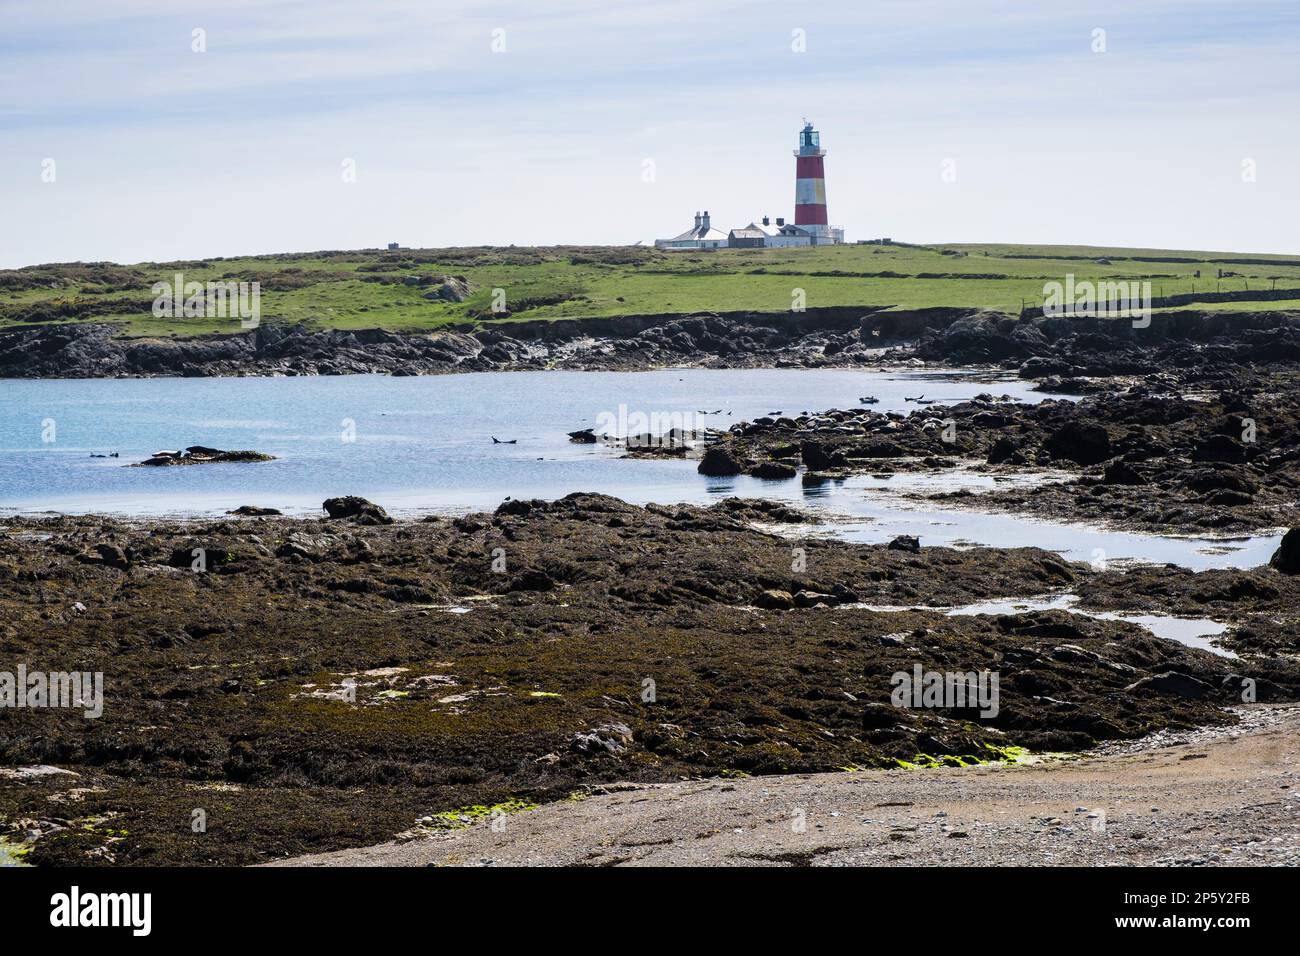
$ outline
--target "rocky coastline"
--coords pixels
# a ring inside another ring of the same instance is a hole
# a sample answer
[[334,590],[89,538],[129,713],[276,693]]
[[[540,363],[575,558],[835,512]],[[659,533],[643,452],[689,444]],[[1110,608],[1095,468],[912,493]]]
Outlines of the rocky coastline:
[[1134,329],[1127,320],[1025,317],[952,308],[913,310],[827,308],[797,313],[710,313],[553,321],[482,322],[411,334],[380,329],[322,330],[266,324],[248,331],[183,338],[125,338],[111,322],[24,325],[0,329],[0,378],[80,378],[378,374],[411,375],[543,369],[639,370],[672,366],[833,368],[868,367],[900,362],[995,366],[1065,389],[1082,386],[1088,376],[1147,375],[1173,364],[1300,361],[1300,313],[1224,313],[1191,310],[1153,315],[1149,328]]
[[[1179,576],[1179,589],[1153,571],[1136,586],[1148,608],[1229,617],[1235,624],[1222,643],[1237,659],[1159,639],[1139,625],[1055,611],[951,617],[943,609],[980,600],[1073,591],[1095,610],[1132,607],[1135,579],[1039,551],[857,545],[776,535],[758,526],[802,523],[802,514],[765,501],[730,499],[711,507],[635,507],[601,495],[575,494],[556,502],[511,500],[490,514],[395,521],[364,499],[332,499],[322,519],[265,517],[183,522],[80,517],[6,519],[0,539],[0,643],[31,670],[77,667],[104,673],[105,706],[98,721],[49,710],[7,711],[0,767],[59,769],[0,779],[0,817],[12,838],[30,841],[29,860],[41,863],[248,863],[387,840],[399,833],[424,832],[449,809],[559,800],[619,780],[659,782],[698,777],[936,766],[1014,760],[1019,752],[1072,752],[1157,731],[1231,722],[1246,679],[1260,702],[1296,700],[1300,688],[1294,635],[1267,623],[1300,599],[1300,578],[1270,567]],[[1001,703],[992,721],[965,710],[901,710],[891,704],[891,675],[917,666],[1001,673]],[[208,830],[196,835],[187,825],[194,807],[207,808]]]
[[[1300,700],[1295,608],[1300,606],[1300,532],[1288,532],[1270,565],[1213,571],[1075,563],[1042,549],[939,548],[911,537],[868,547],[805,534],[807,514],[770,500],[728,499],[712,506],[635,506],[594,493],[553,501],[509,500],[491,513],[395,519],[378,503],[342,493],[323,502],[321,518],[286,518],[255,500],[218,520],[123,520],[105,516],[3,517],[0,530],[0,670],[102,672],[104,713],[95,720],[49,708],[6,708],[0,746],[0,834],[37,864],[245,864],[426,836],[493,812],[583,797],[618,784],[858,770],[904,774],[1016,761],[1027,753],[1076,754],[1112,742],[1235,723],[1234,705]],[[407,374],[546,368],[758,367],[962,367],[1014,374],[1080,400],[1016,404],[989,393],[951,407],[917,401],[906,415],[862,407],[756,419],[708,436],[702,470],[816,484],[864,474],[968,472],[991,480],[986,492],[912,492],[925,500],[1163,533],[1241,535],[1296,525],[1300,479],[1300,333],[1295,315],[1160,314],[1149,327],[973,314],[861,314],[802,317],[695,316],[640,322],[464,329],[419,335],[263,329],[213,340],[117,341],[107,325],[0,332],[0,376]],[[968,707],[901,709],[891,701],[891,676],[915,668],[1001,675],[999,713],[981,718]],[[1227,626],[1213,653],[1157,636],[1139,622],[1092,616],[1113,612],[1204,618]],[[980,601],[1070,595],[1074,608],[951,616],[947,611]],[[153,467],[264,460],[260,454],[195,446],[149,459]],[[190,827],[196,807],[206,814],[202,833]],[[998,482],[1050,471],[1052,480]],[[573,442],[602,440],[580,428]]]

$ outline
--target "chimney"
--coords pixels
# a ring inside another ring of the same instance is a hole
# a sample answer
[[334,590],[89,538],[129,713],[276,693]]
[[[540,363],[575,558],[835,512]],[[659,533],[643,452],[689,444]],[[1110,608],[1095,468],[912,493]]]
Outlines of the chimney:
[[709,212],[705,210],[702,217],[701,228],[707,231],[710,227],[710,217]]
[[769,225],[769,217],[765,215],[761,220],[763,225],[765,226]]
[[778,217],[776,220],[776,226],[781,227],[785,225],[785,221],[783,217]]
[[701,216],[699,211],[697,211],[694,216],[694,229],[697,230],[700,228],[701,220]]

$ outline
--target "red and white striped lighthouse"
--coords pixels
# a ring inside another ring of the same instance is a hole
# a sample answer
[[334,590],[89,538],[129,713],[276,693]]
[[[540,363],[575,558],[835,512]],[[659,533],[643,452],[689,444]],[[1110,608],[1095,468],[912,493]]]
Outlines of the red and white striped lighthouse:
[[797,158],[796,172],[795,225],[814,236],[814,242],[842,242],[842,230],[835,230],[830,227],[827,213],[824,165],[825,150],[820,148],[819,135],[810,122],[806,120],[800,135],[799,148],[794,154]]

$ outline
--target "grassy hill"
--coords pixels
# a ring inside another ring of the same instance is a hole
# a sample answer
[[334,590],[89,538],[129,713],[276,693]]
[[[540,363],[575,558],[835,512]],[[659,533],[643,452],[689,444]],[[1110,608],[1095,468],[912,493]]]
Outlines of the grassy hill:
[[[474,320],[549,319],[630,314],[676,314],[700,311],[787,311],[795,288],[805,290],[807,307],[866,306],[908,309],[949,306],[1015,311],[1042,303],[1044,284],[1074,274],[1076,281],[1149,279],[1155,296],[1222,291],[1296,289],[1287,300],[1212,303],[1204,308],[1239,310],[1300,310],[1300,257],[1116,248],[958,244],[941,246],[853,245],[792,249],[723,250],[705,253],[665,253],[646,247],[455,248],[422,250],[325,252],[123,266],[109,263],[44,265],[0,272],[0,327],[35,322],[119,322],[127,335],[189,335],[240,330],[236,320],[154,318],[151,285],[182,272],[186,281],[244,280],[261,282],[263,322],[305,323],[318,327],[415,330]],[[419,276],[465,276],[474,291],[464,303],[425,300],[429,286],[406,284]],[[491,313],[493,288],[503,288],[509,316],[501,319]]]

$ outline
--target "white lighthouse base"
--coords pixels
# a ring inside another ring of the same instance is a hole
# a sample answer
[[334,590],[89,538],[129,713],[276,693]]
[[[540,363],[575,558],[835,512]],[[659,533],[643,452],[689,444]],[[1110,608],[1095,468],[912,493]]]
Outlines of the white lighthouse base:
[[805,224],[797,226],[799,229],[811,235],[814,245],[835,244],[842,244],[844,240],[844,231],[843,227],[823,225],[815,225]]

